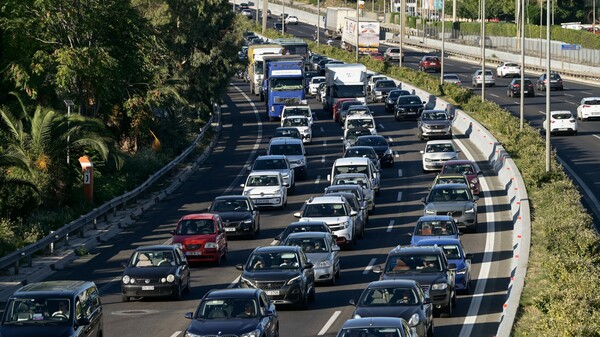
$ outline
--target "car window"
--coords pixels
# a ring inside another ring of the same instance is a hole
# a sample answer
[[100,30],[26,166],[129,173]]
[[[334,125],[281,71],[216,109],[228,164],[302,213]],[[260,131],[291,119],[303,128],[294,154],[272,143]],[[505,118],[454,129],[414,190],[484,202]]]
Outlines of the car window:
[[367,174],[369,173],[368,166],[366,165],[360,165],[342,166],[336,165],[334,171],[334,175],[336,175],[342,173],[363,173]]
[[249,203],[245,200],[215,200],[211,209],[212,212],[237,212],[250,211],[250,207]]
[[413,305],[417,304],[417,298],[412,288],[400,287],[397,288],[393,287],[387,288],[367,288],[360,297],[358,304],[360,306],[390,306]]
[[302,148],[300,144],[271,144],[269,154],[276,155],[303,155],[303,153]]
[[362,137],[357,139],[356,145],[359,146],[387,146],[387,143],[385,139],[381,137]]
[[453,236],[457,234],[454,229],[453,224],[449,221],[422,221],[417,223],[415,230],[416,235],[423,236],[442,236],[449,235]]
[[573,118],[572,114],[570,113],[557,113],[552,115],[552,118],[559,120],[567,120]]
[[333,217],[346,216],[348,215],[344,206],[344,204],[338,203],[325,203],[323,204],[307,204],[305,208],[303,213],[303,217]]
[[446,113],[442,112],[430,112],[426,113],[423,113],[421,118],[424,120],[446,120],[448,119]]
[[421,100],[419,97],[411,96],[400,96],[398,99],[398,103],[401,104],[421,104]]
[[394,255],[389,257],[386,264],[385,273],[391,273],[414,272],[416,271],[425,273],[430,272],[438,272],[442,271],[441,267],[442,263],[438,254],[408,254],[406,255]]
[[134,252],[134,253],[130,261],[129,267],[136,267],[140,268],[153,267],[161,267],[171,265],[175,265],[174,255],[172,251],[166,251],[156,250],[155,251],[143,250]]
[[280,180],[279,182],[278,176],[270,175],[254,175],[256,176],[251,176],[249,177],[246,185],[251,187],[254,186],[254,187],[259,186],[279,186],[280,184]]

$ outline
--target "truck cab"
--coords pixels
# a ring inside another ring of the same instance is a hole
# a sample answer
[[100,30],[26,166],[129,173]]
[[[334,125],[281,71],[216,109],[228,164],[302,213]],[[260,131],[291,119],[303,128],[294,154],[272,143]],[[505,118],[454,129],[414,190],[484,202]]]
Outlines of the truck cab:
[[366,88],[367,84],[366,67],[361,64],[328,64],[325,66],[326,86],[326,93],[323,102],[323,108],[328,111],[331,111],[334,105],[341,99],[352,98],[366,104]]

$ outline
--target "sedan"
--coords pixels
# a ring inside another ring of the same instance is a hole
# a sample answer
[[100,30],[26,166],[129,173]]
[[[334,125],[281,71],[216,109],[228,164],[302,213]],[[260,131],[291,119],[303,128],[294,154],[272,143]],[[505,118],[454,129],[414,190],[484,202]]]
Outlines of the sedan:
[[426,102],[421,100],[420,96],[414,95],[407,95],[405,96],[399,96],[396,103],[395,112],[395,120],[399,121],[404,119],[411,118],[418,118],[421,114],[425,106]]
[[430,71],[439,72],[441,69],[441,60],[436,56],[423,56],[419,63],[419,71],[427,72]]
[[577,119],[585,121],[591,118],[600,118],[600,97],[585,97],[580,101],[580,105],[577,108]]
[[[521,84],[521,80],[519,79],[513,79],[509,84],[507,90],[507,96],[510,97],[520,96]],[[535,91],[534,86],[530,79],[525,78],[524,81],[524,85],[525,83],[523,90],[525,96],[529,96],[531,97],[535,96]]]
[[358,300],[352,299],[349,302],[356,307],[352,316],[353,318],[378,317],[394,317],[401,318],[407,321],[410,328],[419,337],[432,336],[434,332],[433,311],[432,305],[430,300],[420,287],[419,283],[413,280],[403,279],[396,279],[394,280],[376,281],[369,284],[363,291]]
[[447,174],[453,174],[462,175],[466,176],[469,185],[474,195],[479,195],[481,190],[481,184],[479,180],[479,176],[481,176],[482,172],[474,161],[466,160],[452,160],[445,163],[442,167],[440,174],[446,175]]
[[[561,77],[558,73],[551,73],[550,76],[550,89],[553,90],[564,90],[563,83],[563,81]],[[543,73],[538,79],[536,85],[538,90],[546,90],[547,82],[546,77],[547,73]]]
[[393,152],[387,141],[384,136],[378,135],[369,135],[367,136],[362,136],[358,137],[355,143],[355,146],[369,146],[373,148],[377,154],[381,166],[385,166],[392,167],[394,164],[394,157]]
[[293,233],[288,236],[282,245],[287,246],[300,246],[305,253],[307,258],[314,263],[315,282],[326,282],[334,286],[340,275],[340,249],[331,233],[325,232],[304,232],[302,233]]
[[389,79],[387,80],[380,80],[376,82],[371,93],[371,100],[374,102],[379,102],[384,101],[387,97],[389,92],[398,88],[398,87],[394,81]]
[[394,89],[389,92],[387,97],[385,100],[385,109],[386,113],[394,113],[396,105],[397,99],[401,96],[411,95],[411,92],[407,90],[398,89]]
[[458,85],[461,85],[462,83],[458,75],[456,74],[444,74],[443,79],[444,82],[446,83],[450,83]]
[[285,137],[289,137],[299,139],[303,139],[302,135],[300,133],[297,128],[293,127],[277,127],[275,131],[272,138]]
[[576,135],[578,127],[577,121],[573,115],[570,111],[550,111],[550,127],[549,127],[546,119],[543,123],[543,128],[546,133],[549,129],[551,134],[565,133],[569,134]]
[[519,64],[511,62],[503,62],[496,68],[497,77],[515,77],[520,76],[521,70],[521,68]]
[[451,140],[436,140],[432,141],[428,141],[425,146],[424,150],[419,152],[422,154],[422,165],[424,173],[434,170],[440,170],[445,162],[449,160],[454,160],[458,159],[458,152],[461,152],[455,148]]
[[430,139],[436,137],[441,137],[452,138],[452,119],[448,115],[445,110],[424,110],[417,122],[417,135],[420,140],[424,140],[426,138]]
[[260,230],[260,215],[259,210],[248,196],[236,195],[226,195],[216,197],[208,209],[208,213],[220,214],[227,236],[246,235],[254,239]]
[[153,246],[143,246],[139,247],[135,250],[127,263],[121,264],[125,269],[121,278],[121,283],[122,301],[127,302],[133,297],[152,297],[169,296],[176,300],[181,300],[183,292],[189,292],[191,288],[190,283],[190,270],[186,258],[181,249],[178,245],[157,245]]
[[302,221],[300,222],[293,222],[288,225],[279,235],[275,237],[275,240],[281,243],[292,233],[305,232],[321,232],[332,233],[330,228],[325,221]]
[[219,265],[223,259],[226,259],[228,251],[227,238],[220,215],[209,213],[202,213],[198,214],[191,214],[183,216],[179,221],[176,230],[172,231],[173,238],[172,240],[173,244],[180,244],[188,260],[198,262],[212,262]]
[[251,19],[253,18],[253,14],[251,10],[249,9],[242,9],[241,12],[241,14],[245,16],[246,18]]
[[[378,169],[380,169],[380,161],[378,156],[373,147],[369,146],[356,146],[356,145],[348,148],[344,151],[343,158],[354,157],[365,157],[369,158]],[[365,136],[360,136],[363,137]]]
[[400,318],[380,317],[371,317],[369,318],[362,318],[350,319],[345,322],[336,337],[374,336],[397,337],[416,337],[405,320]]
[[424,215],[451,215],[459,228],[464,228],[468,231],[474,232],[477,227],[477,200],[480,198],[472,195],[469,186],[462,184],[439,184],[432,187],[427,197],[421,199],[424,205]]
[[249,336],[274,337],[279,336],[279,320],[275,306],[261,289],[211,289],[203,297],[195,312],[187,312],[184,317],[191,320],[183,336]]
[[452,217],[448,215],[427,215],[419,218],[412,234],[410,245],[417,245],[420,241],[435,238],[454,238],[458,239],[460,234],[456,223]]
[[476,70],[474,74],[472,76],[472,86],[475,87],[481,87],[482,85],[494,87],[495,85],[495,78],[491,70],[485,70],[485,74],[486,75],[482,76],[482,71],[480,70]]
[[380,52],[370,52],[369,55],[370,58],[374,60],[384,61],[384,55]]
[[285,23],[287,24],[291,24],[298,25],[299,21],[298,17],[296,16],[290,15],[285,18]]
[[466,252],[461,242],[458,238],[452,238],[449,237],[445,238],[432,238],[419,241],[416,246],[437,246],[442,248],[448,260],[448,263],[456,265],[456,269],[455,290],[468,294],[471,292],[471,263],[472,255]]

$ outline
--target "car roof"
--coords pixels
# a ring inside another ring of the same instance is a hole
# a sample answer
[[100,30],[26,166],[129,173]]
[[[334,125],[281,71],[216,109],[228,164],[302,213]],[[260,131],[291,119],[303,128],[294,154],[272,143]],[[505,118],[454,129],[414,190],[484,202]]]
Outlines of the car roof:
[[195,213],[193,214],[189,214],[185,215],[180,219],[183,220],[189,220],[208,219],[212,219],[216,215],[212,213]]
[[250,172],[249,176],[254,176],[271,175],[275,175],[279,176],[282,174],[278,171],[270,171],[266,170],[264,171],[258,171]]
[[[339,173],[341,174],[336,174],[334,178],[340,178],[357,177],[367,177],[366,173]],[[351,158],[358,158],[356,157],[348,157]],[[365,158],[365,159],[370,160],[369,158]]]
[[[365,150],[369,151],[370,150],[374,152],[374,151],[373,147],[369,146],[355,145],[352,146],[347,148],[346,151],[346,152],[350,150]],[[356,139],[364,137],[369,137],[365,135],[366,136],[360,136]]]
[[409,279],[392,279],[388,280],[382,280],[374,281],[369,283],[366,288],[380,288],[397,286],[400,287],[417,287],[420,285],[417,281]]
[[333,185],[329,186],[326,188],[328,191],[345,190],[354,189],[358,190],[362,190],[362,187],[359,186],[355,184],[344,184],[340,185]]
[[357,140],[360,139],[376,138],[380,138],[385,140],[387,143],[387,141],[384,136],[380,135],[362,135],[357,138]]
[[237,200],[241,199],[248,200],[251,198],[249,196],[239,195],[221,195],[223,196],[218,196],[213,200]]
[[204,299],[219,298],[238,298],[242,297],[247,298],[252,298],[256,297],[260,289],[250,288],[231,288],[229,289],[212,289],[208,291],[204,297]]
[[372,115],[368,114],[355,114],[346,117],[346,120],[361,119],[373,119],[374,121],[374,117]]
[[288,137],[275,137],[277,138],[272,138],[270,144],[302,144],[302,140],[300,139]]
[[426,221],[451,221],[453,220],[452,216],[446,215],[425,215],[427,216],[422,216],[419,218],[417,222]]
[[389,255],[412,254],[421,254],[440,253],[444,254],[440,247],[434,246],[419,246],[421,247],[413,246],[402,246],[398,245],[400,246],[395,247],[390,251]]
[[289,238],[310,238],[321,237],[325,238],[332,235],[328,232],[293,232],[295,233],[291,233],[286,237],[286,241]]
[[549,112],[552,114],[564,113],[568,113],[572,114],[572,112],[568,110],[557,110]]
[[456,160],[449,160],[444,163],[444,165],[457,164],[468,164],[477,165],[474,161],[463,159],[458,159]]
[[416,243],[416,246],[430,246],[439,245],[437,246],[444,245],[458,245],[462,246],[460,239],[454,238],[449,238],[446,237],[442,238],[431,238],[420,240]]
[[339,158],[334,162],[334,166],[343,165],[345,165],[367,164],[368,165],[371,161],[371,159],[362,157],[349,157],[345,158]]
[[326,204],[324,203],[331,204],[343,203],[347,200],[341,196],[331,196],[325,195],[327,196],[322,196],[312,197],[308,200],[305,202],[308,204]]
[[297,246],[260,246],[256,248],[255,248],[253,252],[254,253],[269,253],[288,252],[292,252],[301,251],[301,247]]
[[423,110],[422,113],[442,112],[444,113],[448,112],[446,110],[438,109],[430,109],[426,110]]
[[399,318],[387,317],[367,317],[363,318],[355,318],[347,320],[343,325],[343,328],[351,328],[374,327],[386,327],[401,328],[403,319]]
[[286,227],[300,227],[310,225],[323,225],[327,226],[327,223],[323,221],[316,221],[312,220],[310,221],[303,221],[293,222],[287,225],[289,226]]
[[470,188],[465,184],[455,183],[451,183],[449,184],[438,184],[431,187],[431,190],[438,189],[451,189]]
[[255,161],[258,160],[268,160],[279,159],[283,159],[288,158],[284,155],[261,155],[256,158]]
[[426,143],[426,145],[437,144],[452,144],[453,146],[453,142],[450,140],[431,140]]
[[31,283],[20,288],[10,297],[19,297],[37,295],[63,295],[65,296],[79,293],[82,290],[96,285],[90,281],[72,280],[74,281],[66,280],[59,280],[57,281],[50,281]]

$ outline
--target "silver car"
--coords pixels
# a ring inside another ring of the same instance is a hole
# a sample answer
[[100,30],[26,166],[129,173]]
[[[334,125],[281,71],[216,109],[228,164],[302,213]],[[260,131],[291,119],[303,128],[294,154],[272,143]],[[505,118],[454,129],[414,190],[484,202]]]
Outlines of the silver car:
[[288,190],[291,192],[295,191],[295,172],[286,156],[282,155],[272,155],[268,156],[261,156],[257,157],[252,167],[247,167],[251,172],[266,171],[276,171],[280,172],[283,178],[285,184],[288,184]]
[[356,195],[351,192],[333,192],[324,194],[326,196],[343,196],[347,200],[351,207],[354,212],[358,213],[354,216],[354,220],[356,229],[356,234],[359,239],[363,238],[364,236],[366,226],[368,217],[368,206],[361,203],[356,196]]
[[308,259],[313,263],[313,267],[315,278],[315,282],[326,282],[334,286],[337,278],[340,276],[340,247],[336,244],[335,239],[330,233],[324,232],[299,232],[288,235],[282,245],[289,246],[300,246],[305,253]]
[[345,173],[341,174],[337,174],[334,178],[332,182],[332,186],[343,185],[356,185],[362,188],[367,202],[369,214],[373,214],[375,209],[375,194],[371,181],[366,174],[362,173]]
[[435,137],[443,137],[452,138],[452,119],[448,115],[445,110],[424,110],[418,120],[417,131],[417,135],[420,140],[429,139]]
[[420,199],[425,204],[424,211],[424,215],[448,215],[453,217],[459,228],[464,228],[468,231],[472,232],[476,231],[477,223],[477,201],[479,197],[473,195],[469,186],[465,184],[437,184],[432,187],[427,197]]

